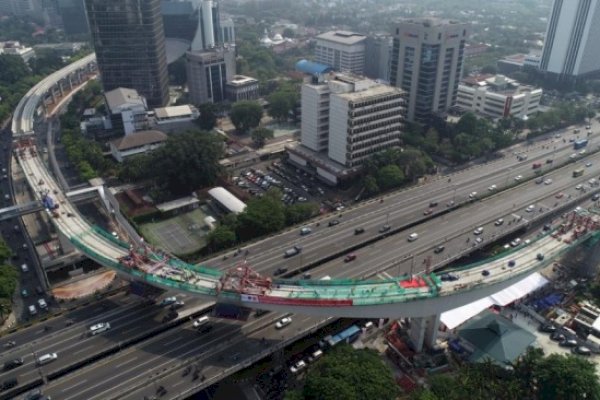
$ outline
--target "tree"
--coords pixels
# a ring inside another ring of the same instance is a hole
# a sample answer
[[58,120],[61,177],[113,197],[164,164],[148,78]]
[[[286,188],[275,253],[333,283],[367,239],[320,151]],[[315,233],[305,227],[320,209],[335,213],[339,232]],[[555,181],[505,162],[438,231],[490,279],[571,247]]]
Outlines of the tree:
[[202,103],[198,108],[200,115],[196,121],[200,129],[206,131],[210,131],[215,127],[217,119],[216,110],[216,106],[212,103]]
[[7,84],[15,82],[22,79],[28,75],[28,70],[27,66],[21,57],[16,55],[0,54],[0,83]]
[[227,248],[236,242],[236,233],[227,226],[221,225],[217,227],[207,235],[207,245],[212,251],[216,251]]
[[401,185],[405,178],[403,173],[400,168],[396,165],[388,165],[383,167],[378,171],[377,176],[377,183],[380,188],[384,190],[395,188]]
[[540,399],[581,399],[600,400],[600,384],[597,377],[594,364],[582,358],[570,355],[565,356],[556,354],[552,354],[542,359],[536,364],[534,375],[537,379],[538,393]]
[[295,32],[293,29],[289,28],[285,28],[282,33],[282,36],[285,38],[294,38],[295,36]]
[[291,91],[285,90],[280,90],[275,92],[268,97],[269,104],[269,108],[268,112],[270,116],[277,120],[281,122],[286,121],[295,108],[298,101],[298,97],[297,93]]
[[365,189],[366,194],[369,195],[373,195],[379,192],[380,190],[379,185],[378,187],[377,180],[371,175],[366,175],[363,180],[363,185]]
[[240,101],[233,105],[230,115],[231,121],[238,131],[242,133],[246,133],[251,129],[258,127],[261,119],[263,110],[259,103],[252,101]]
[[0,265],[0,299],[6,299],[9,301],[11,300],[17,285],[19,275],[17,271],[14,266],[3,264],[5,265]]
[[168,187],[172,193],[179,195],[187,194],[200,187],[205,187],[213,184],[222,171],[219,161],[224,151],[222,140],[215,134],[198,131],[189,131],[184,133],[170,136],[164,146],[154,151],[151,155],[152,161],[149,165],[157,183]]
[[4,263],[6,261],[11,257],[12,253],[11,249],[10,248],[3,239],[0,239],[0,263]]
[[285,208],[285,219],[287,225],[293,225],[309,219],[317,214],[319,208],[316,203],[296,203]]
[[304,387],[302,391],[304,400],[350,400],[369,399],[388,400],[395,399],[398,394],[398,390],[393,378],[392,371],[381,359],[380,355],[371,349],[354,350],[350,345],[340,345],[331,352],[325,356],[308,370]]
[[254,129],[251,134],[251,138],[257,147],[261,147],[265,144],[268,139],[272,139],[274,137],[274,133],[273,130],[267,128],[261,127],[257,127],[259,128]]
[[269,189],[263,197],[251,199],[248,203],[246,209],[237,217],[238,225],[238,235],[241,240],[245,240],[277,231],[283,228],[285,223],[285,214],[284,207],[281,201],[281,192],[277,189]]

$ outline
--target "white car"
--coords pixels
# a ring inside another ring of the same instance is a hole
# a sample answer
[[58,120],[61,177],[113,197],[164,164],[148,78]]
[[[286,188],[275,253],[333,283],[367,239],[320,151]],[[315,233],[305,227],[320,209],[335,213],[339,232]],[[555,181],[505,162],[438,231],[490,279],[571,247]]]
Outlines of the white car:
[[277,329],[281,329],[292,323],[292,321],[291,317],[285,317],[281,319],[275,324],[275,326]]
[[95,335],[108,330],[112,328],[111,327],[110,323],[106,322],[104,323],[99,323],[91,326],[89,329],[91,335]]
[[575,187],[576,190],[579,190],[583,189],[583,185],[580,184]]
[[548,185],[552,184],[553,180],[549,178],[545,180],[544,179],[544,184],[547,185]]
[[580,151],[579,154],[580,155],[582,155],[582,157],[585,153],[586,155],[586,150],[584,149]]
[[473,199],[477,197],[477,193],[478,192],[474,191],[470,193],[469,196],[470,199]]
[[172,297],[168,297],[162,300],[159,305],[161,306],[165,306],[173,304],[177,302],[177,298],[174,296],[170,296]]
[[48,306],[45,300],[46,299],[41,298],[37,301],[40,308],[40,309],[45,310],[49,307]]
[[407,240],[410,242],[412,242],[418,239],[418,234],[416,233],[412,233],[408,236]]
[[197,319],[197,320],[193,322],[193,326],[194,328],[198,328],[208,323],[209,323],[209,318],[208,316],[204,316]]
[[476,243],[479,244],[483,242],[483,238],[481,237],[477,237],[475,240]]
[[518,182],[522,180],[523,179],[522,175],[518,175],[513,179]]
[[304,236],[305,235],[307,235],[311,233],[312,231],[310,227],[303,227],[302,229],[301,227],[300,234]]
[[535,207],[535,205],[531,204],[533,205],[530,205],[524,210],[529,213],[534,211]]
[[505,221],[501,218],[497,219],[499,220],[496,220],[494,224],[496,225],[494,226],[501,226],[504,222]]
[[492,185],[489,187],[488,186],[488,191],[492,192],[493,191],[497,190],[497,185],[494,184]]
[[477,228],[473,231],[474,236],[475,235],[479,235],[482,234],[484,229],[482,228],[484,227],[479,227]]
[[512,247],[516,247],[521,244],[521,239],[519,238],[517,238],[515,239],[510,242],[510,246]]
[[306,364],[303,360],[301,360],[299,361],[290,367],[290,371],[294,374],[298,373],[302,370],[306,368],[307,365]]

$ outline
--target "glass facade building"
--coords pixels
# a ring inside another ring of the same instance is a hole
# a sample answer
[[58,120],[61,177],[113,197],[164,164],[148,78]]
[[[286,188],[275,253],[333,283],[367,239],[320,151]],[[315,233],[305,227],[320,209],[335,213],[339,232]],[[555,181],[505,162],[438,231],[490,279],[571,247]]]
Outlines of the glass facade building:
[[159,107],[168,104],[168,78],[164,31],[160,5],[160,0],[85,0],[86,11],[104,90],[109,91],[119,87],[135,89],[146,98],[150,107]]

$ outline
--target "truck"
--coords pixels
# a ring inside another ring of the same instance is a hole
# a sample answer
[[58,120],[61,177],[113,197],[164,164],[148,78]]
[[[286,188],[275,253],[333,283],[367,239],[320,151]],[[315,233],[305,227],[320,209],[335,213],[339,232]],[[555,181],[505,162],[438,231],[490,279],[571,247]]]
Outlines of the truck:
[[298,245],[296,245],[291,248],[285,251],[284,256],[286,258],[288,258],[294,256],[298,254],[302,251],[302,247]]
[[587,140],[589,139],[579,139],[574,142],[573,147],[575,150],[580,149],[586,147],[589,141]]

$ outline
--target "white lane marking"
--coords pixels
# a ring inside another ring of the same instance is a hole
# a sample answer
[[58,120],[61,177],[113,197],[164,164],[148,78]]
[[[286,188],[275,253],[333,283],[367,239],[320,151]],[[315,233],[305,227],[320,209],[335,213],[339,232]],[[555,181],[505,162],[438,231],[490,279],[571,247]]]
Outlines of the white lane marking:
[[87,379],[84,379],[75,384],[70,386],[63,389],[62,392],[65,392],[70,390],[76,387],[86,383],[87,381]]

